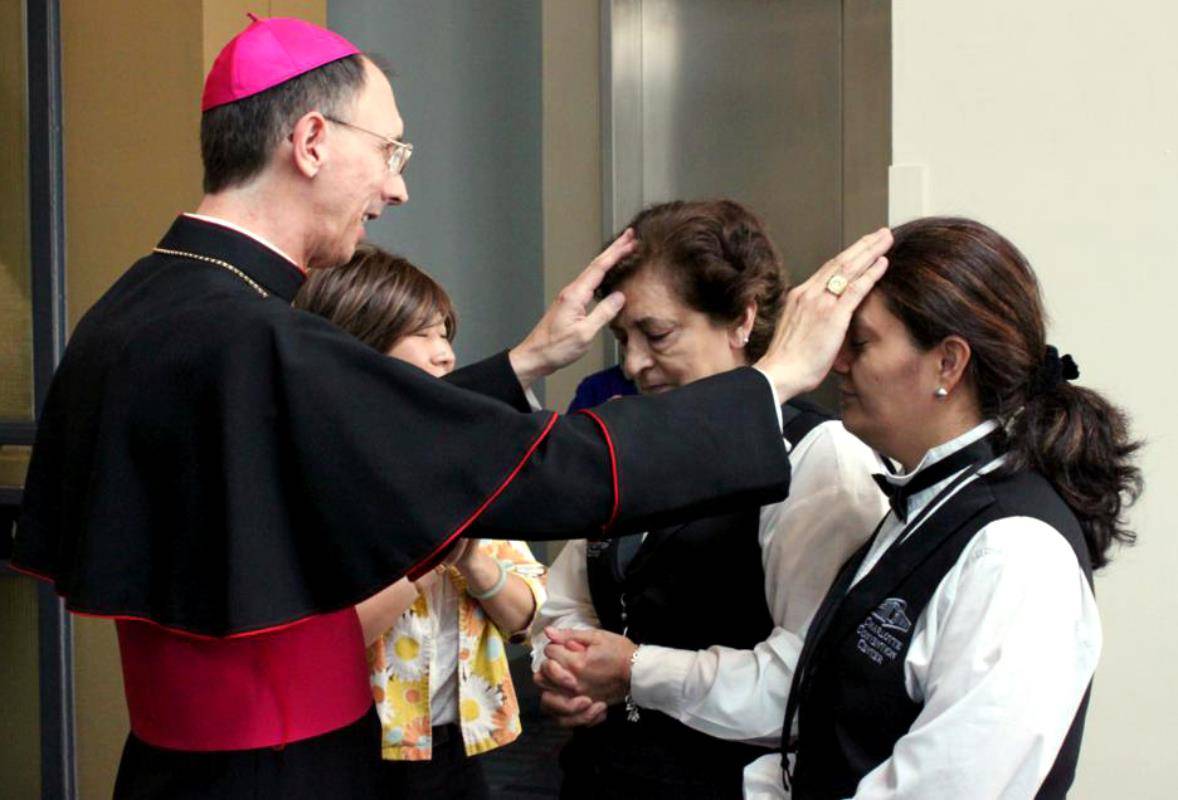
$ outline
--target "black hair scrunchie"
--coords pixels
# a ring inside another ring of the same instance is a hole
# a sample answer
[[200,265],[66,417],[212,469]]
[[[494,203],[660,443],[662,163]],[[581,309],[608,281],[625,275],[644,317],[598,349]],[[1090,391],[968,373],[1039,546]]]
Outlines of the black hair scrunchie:
[[1031,385],[1030,394],[1032,396],[1048,393],[1056,389],[1061,383],[1077,379],[1080,374],[1078,366],[1070,354],[1066,354],[1061,357],[1056,347],[1048,345],[1041,363]]

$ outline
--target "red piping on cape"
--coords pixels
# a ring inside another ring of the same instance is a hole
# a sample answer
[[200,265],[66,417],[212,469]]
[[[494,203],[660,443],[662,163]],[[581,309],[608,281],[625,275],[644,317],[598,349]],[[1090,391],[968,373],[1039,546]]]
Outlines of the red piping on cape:
[[[433,565],[433,561],[467,528],[475,521],[490,504],[507,488],[551,431],[560,415],[554,413],[545,427],[529,447],[517,465],[494,492],[452,533],[433,551],[406,573],[412,580],[426,573]],[[68,605],[70,612],[79,616],[150,623],[173,633],[197,639],[211,640],[248,637],[268,634],[296,625],[310,617],[322,612],[309,613],[297,619],[263,628],[218,636],[203,634],[164,624],[148,617],[129,614],[114,614],[84,611]],[[599,418],[588,412],[579,412],[588,414],[602,428],[610,455],[613,483],[614,503],[610,518],[605,527],[609,527],[613,522],[618,510],[618,483],[615,450],[607,430]],[[10,563],[12,569],[56,585],[56,578]],[[58,596],[65,596],[58,590]]]
[[[67,603],[67,609],[73,614],[80,617],[146,623],[177,635],[199,640],[218,640],[244,638],[269,634],[296,626],[310,618],[321,614],[334,613],[343,609],[334,609],[330,611],[312,612],[293,620],[262,628],[219,636],[200,633],[161,623],[149,617],[130,614],[116,614],[81,610]],[[34,578],[53,584],[57,595],[65,599],[66,595],[56,588],[56,578],[10,562],[10,568]]]
[[517,476],[539,446],[551,431],[560,415],[554,412],[545,427],[527,450],[517,465],[494,492],[453,532],[428,555],[408,570],[407,575],[411,580],[415,580],[428,572],[434,566],[437,559],[457,537],[461,535],[510,484]]
[[602,528],[603,532],[608,531],[615,521],[619,512],[620,502],[619,479],[615,447],[607,427],[603,421],[592,411],[586,409],[578,412],[591,418],[600,428],[607,445],[610,458],[613,500],[610,516]]

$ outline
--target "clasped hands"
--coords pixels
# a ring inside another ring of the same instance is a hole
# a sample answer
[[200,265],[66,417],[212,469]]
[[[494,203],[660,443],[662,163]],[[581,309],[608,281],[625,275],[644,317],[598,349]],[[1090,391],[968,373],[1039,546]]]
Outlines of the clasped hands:
[[541,707],[563,727],[592,726],[604,720],[608,706],[622,701],[630,691],[632,657],[637,648],[636,644],[624,636],[600,629],[566,629],[548,628],[544,631],[550,642],[544,649],[546,659],[534,676],[534,680],[541,690]]

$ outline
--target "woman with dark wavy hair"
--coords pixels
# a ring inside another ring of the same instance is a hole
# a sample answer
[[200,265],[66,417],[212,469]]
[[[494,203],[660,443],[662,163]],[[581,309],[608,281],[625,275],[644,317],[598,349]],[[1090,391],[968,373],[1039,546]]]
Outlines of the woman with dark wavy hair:
[[[781,407],[793,478],[788,499],[767,505],[752,500],[729,508],[700,507],[697,520],[609,542],[571,541],[552,565],[548,602],[539,613],[532,632],[543,706],[576,732],[561,754],[562,798],[674,798],[678,800],[739,797],[744,766],[778,744],[791,668],[804,630],[840,564],[863,542],[886,506],[870,475],[882,465],[871,451],[822,410],[796,399]],[[623,370],[643,395],[658,394],[755,361],[768,349],[786,301],[787,279],[781,260],[760,220],[743,205],[727,200],[662,203],[646,209],[630,221],[638,242],[635,253],[611,269],[599,292],[624,291],[627,303],[610,327],[621,349]],[[778,444],[774,441],[749,441],[748,449]]]
[[[873,536],[843,567],[814,619],[793,677],[784,729],[792,755],[783,775],[794,800],[813,798],[1063,798],[1074,777],[1090,684],[1101,648],[1101,629],[1092,589],[1092,571],[1107,564],[1112,544],[1133,542],[1122,513],[1142,488],[1125,415],[1094,391],[1076,385],[1077,363],[1048,344],[1039,285],[1025,257],[1007,240],[981,223],[959,218],[927,218],[895,228],[887,272],[857,311],[834,369],[839,375],[845,427],[900,464],[900,472],[877,477],[893,506]],[[748,797],[778,796],[783,763],[763,758],[746,773]]]

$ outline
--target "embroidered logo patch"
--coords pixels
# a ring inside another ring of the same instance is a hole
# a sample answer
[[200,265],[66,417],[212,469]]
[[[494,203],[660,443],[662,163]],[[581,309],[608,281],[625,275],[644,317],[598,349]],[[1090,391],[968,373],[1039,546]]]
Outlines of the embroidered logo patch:
[[906,613],[907,605],[905,600],[898,598],[887,598],[857,628],[858,641],[857,649],[875,663],[882,664],[885,660],[892,661],[896,659],[905,644],[899,636],[910,633],[912,623]]
[[873,617],[881,623],[884,627],[904,633],[910,632],[911,622],[906,614],[907,604],[905,600],[898,598],[888,598],[882,602],[878,608],[872,613]]

